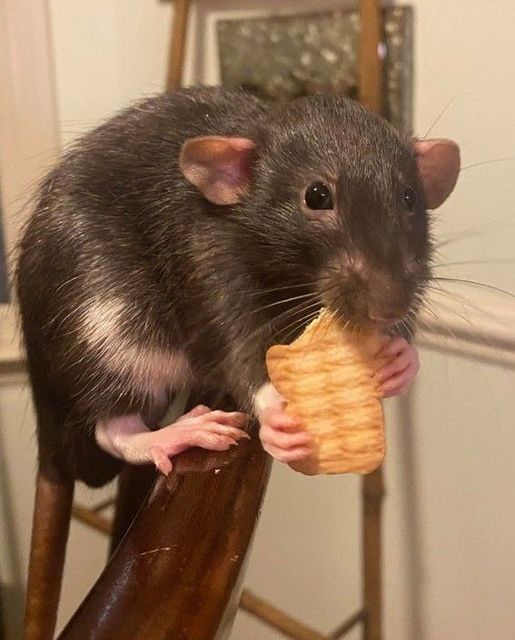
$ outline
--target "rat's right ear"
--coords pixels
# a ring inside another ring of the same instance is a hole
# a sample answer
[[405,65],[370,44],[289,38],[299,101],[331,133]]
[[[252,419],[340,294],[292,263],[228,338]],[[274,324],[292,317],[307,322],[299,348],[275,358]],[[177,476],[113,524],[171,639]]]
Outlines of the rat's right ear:
[[180,169],[185,178],[192,184],[199,189],[206,199],[216,204],[223,205],[236,204],[249,189],[251,180],[251,171],[255,145],[250,139],[228,137],[207,136],[192,138],[185,142],[180,153],[179,162]]
[[415,140],[414,146],[419,173],[422,181],[428,208],[433,209],[437,208],[445,201],[452,191],[457,181],[460,169],[460,152],[459,147],[454,141],[446,139]]

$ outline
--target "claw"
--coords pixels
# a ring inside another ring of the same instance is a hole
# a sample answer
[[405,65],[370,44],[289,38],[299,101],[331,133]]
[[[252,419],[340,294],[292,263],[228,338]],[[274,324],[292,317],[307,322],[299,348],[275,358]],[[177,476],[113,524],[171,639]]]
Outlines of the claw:
[[172,470],[173,466],[171,460],[165,454],[161,448],[157,446],[152,446],[147,453],[148,459],[153,462],[157,469],[167,477]]
[[248,420],[246,414],[239,412],[212,411],[204,405],[199,405],[173,423],[156,431],[149,431],[139,415],[121,416],[97,423],[96,436],[98,444],[111,454],[133,464],[153,463],[159,471],[167,476],[172,469],[172,457],[191,447],[199,447],[211,450],[222,451],[238,445],[239,440],[250,437],[242,428]]

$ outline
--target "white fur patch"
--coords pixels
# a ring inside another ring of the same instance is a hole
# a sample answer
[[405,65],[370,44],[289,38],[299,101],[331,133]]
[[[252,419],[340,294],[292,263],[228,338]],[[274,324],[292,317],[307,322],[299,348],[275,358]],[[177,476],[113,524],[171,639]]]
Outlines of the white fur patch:
[[260,419],[264,412],[270,409],[280,409],[284,403],[284,398],[276,389],[270,381],[261,386],[259,390],[255,394],[253,403],[256,416]]
[[[101,358],[104,365],[112,372],[127,375],[131,378],[134,391],[156,398],[162,398],[170,390],[183,388],[191,378],[191,371],[185,354],[180,351],[167,351],[151,345],[134,345],[127,334],[133,331],[130,304],[118,299],[96,300],[89,303],[83,314],[82,326],[87,342]],[[144,326],[140,334],[144,335]]]

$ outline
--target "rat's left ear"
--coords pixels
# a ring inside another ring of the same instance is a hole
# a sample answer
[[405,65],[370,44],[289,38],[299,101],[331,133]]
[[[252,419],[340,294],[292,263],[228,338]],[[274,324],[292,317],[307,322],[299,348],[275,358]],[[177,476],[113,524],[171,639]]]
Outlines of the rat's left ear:
[[431,139],[431,140],[414,141],[414,148],[416,153],[418,169],[422,182],[428,208],[434,209],[440,206],[448,197],[456,184],[460,169],[460,150],[456,143],[447,139]]
[[249,189],[251,180],[251,171],[255,145],[250,139],[228,137],[206,136],[189,139],[185,142],[180,153],[179,164],[181,171],[186,179],[201,191],[204,197],[215,204],[224,205],[236,204]]

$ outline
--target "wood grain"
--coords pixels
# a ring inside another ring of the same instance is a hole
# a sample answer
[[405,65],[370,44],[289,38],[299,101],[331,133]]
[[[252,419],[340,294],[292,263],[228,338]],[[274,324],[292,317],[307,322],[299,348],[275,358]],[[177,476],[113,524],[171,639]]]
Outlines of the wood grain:
[[61,579],[70,522],[70,514],[74,490],[74,482],[70,479],[64,479],[40,469],[37,476],[35,504],[43,508],[34,508],[30,561],[24,631],[24,640],[51,640],[54,634],[57,610],[61,587]]
[[77,503],[74,503],[72,509],[72,517],[98,531],[106,534],[110,534],[112,529],[112,524],[109,519],[91,509]]
[[117,494],[115,505],[115,511],[111,529],[110,548],[109,556],[115,551],[136,516],[138,511],[148,495],[150,490],[156,479],[156,473],[154,468],[150,466],[136,467],[138,466],[127,465],[121,473],[118,479]]
[[187,451],[176,459],[174,470],[169,476],[158,479],[149,497],[95,585],[60,636],[61,640],[92,638],[97,640],[208,640],[215,637],[222,626],[229,627],[236,612],[240,593],[242,570],[268,478],[270,466],[269,459],[255,437],[224,454],[217,454],[196,450]]
[[[384,485],[382,467],[363,477],[362,484],[362,538],[363,560],[363,596],[365,614],[363,640],[381,640],[382,636],[382,505],[384,494]],[[378,52],[382,36],[382,19],[380,2],[376,0],[360,0],[359,6],[361,29],[359,41],[359,101],[370,109],[380,113],[383,105],[382,65]]]
[[248,590],[244,590],[240,602],[240,607],[244,610],[253,615],[269,626],[281,632],[285,637],[297,640],[328,640],[326,636],[309,627],[268,602],[260,598]]
[[184,66],[186,42],[187,31],[189,19],[191,0],[174,0],[173,16],[171,34],[166,82],[166,90],[174,90],[180,88],[182,84]]
[[381,112],[383,104],[382,62],[378,52],[383,33],[382,28],[382,15],[380,2],[376,0],[360,0],[359,5],[360,22],[361,26],[358,49],[358,69],[359,99],[362,104],[374,111]]

